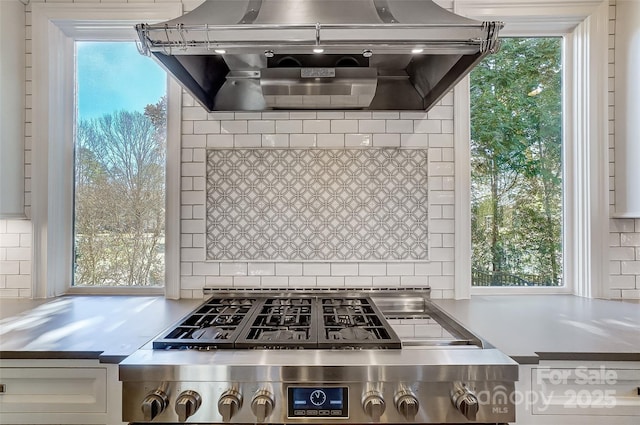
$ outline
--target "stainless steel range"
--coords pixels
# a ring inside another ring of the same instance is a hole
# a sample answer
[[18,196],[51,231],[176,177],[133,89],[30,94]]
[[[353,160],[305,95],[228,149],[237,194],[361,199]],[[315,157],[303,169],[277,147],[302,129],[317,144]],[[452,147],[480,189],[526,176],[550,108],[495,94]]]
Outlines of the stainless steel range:
[[123,420],[132,423],[272,423],[283,424],[332,422],[336,424],[355,423],[506,423],[516,420],[512,396],[517,378],[517,364],[454,321],[430,302],[428,287],[409,290],[392,290],[240,291],[214,291],[212,297],[153,341],[120,364],[120,379],[123,383]]

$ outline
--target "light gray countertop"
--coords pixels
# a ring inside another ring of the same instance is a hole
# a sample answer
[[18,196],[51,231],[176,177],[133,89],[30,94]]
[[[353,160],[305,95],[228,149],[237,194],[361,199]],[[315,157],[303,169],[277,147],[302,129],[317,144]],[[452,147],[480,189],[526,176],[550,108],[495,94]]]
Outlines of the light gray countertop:
[[435,300],[435,304],[466,327],[520,363],[536,363],[540,360],[640,361],[640,305],[638,301],[621,301],[590,299],[567,295],[516,295],[512,296],[475,296],[470,300]]
[[166,328],[199,305],[203,300],[169,300],[156,296],[67,296],[48,300],[0,300],[0,358],[83,358],[87,359],[96,358],[105,363],[118,363]]
[[[640,303],[589,299],[565,295],[528,295],[524,296],[476,296],[469,300],[434,300],[439,307],[477,335],[520,363],[535,363],[539,360],[609,360],[640,361]],[[67,296],[48,300],[0,300],[0,358],[96,358],[103,362],[117,363],[147,343],[163,330],[195,308],[202,300],[169,300],[155,296]]]

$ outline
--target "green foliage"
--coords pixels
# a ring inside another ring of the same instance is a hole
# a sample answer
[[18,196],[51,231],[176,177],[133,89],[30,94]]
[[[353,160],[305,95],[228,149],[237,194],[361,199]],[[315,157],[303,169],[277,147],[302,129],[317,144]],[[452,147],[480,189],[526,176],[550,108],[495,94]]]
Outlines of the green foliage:
[[135,286],[162,285],[164,278],[163,244],[164,236],[164,185],[166,102],[163,97],[157,104],[146,106],[144,114],[138,112],[120,111],[92,120],[78,122],[76,133],[75,248],[75,285]]
[[[471,72],[472,214],[473,269],[482,274],[529,276],[532,284],[561,285],[562,269],[562,56],[562,40],[558,38],[511,38],[503,40],[501,51],[486,58]],[[474,284],[502,284],[498,282],[474,282]]]

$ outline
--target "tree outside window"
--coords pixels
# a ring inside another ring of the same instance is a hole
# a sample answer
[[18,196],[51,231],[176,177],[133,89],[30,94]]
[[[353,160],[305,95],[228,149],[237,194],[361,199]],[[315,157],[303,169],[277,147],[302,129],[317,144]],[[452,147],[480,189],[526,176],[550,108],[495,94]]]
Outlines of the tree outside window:
[[489,56],[471,72],[471,85],[472,251],[472,285],[478,286],[562,286],[562,38],[508,38],[503,40],[501,52]]
[[[97,43],[80,43],[77,49],[78,112],[75,134],[74,286],[164,286],[165,170],[166,136],[166,77],[151,60],[138,54],[133,43]],[[110,64],[126,61],[133,52],[131,59],[149,61],[132,67],[121,66],[114,81],[106,81],[101,71],[108,72]],[[140,79],[155,79],[155,83],[162,86],[149,91],[135,82]],[[158,101],[144,105],[145,96],[137,94],[136,90],[144,90],[147,99],[162,94]]]

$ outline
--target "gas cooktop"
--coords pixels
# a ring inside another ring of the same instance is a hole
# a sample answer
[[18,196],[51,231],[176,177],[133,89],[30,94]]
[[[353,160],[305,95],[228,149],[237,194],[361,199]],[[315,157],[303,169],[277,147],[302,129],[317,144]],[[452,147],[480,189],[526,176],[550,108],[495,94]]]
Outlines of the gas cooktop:
[[[289,425],[330,422],[335,425],[378,423],[383,424],[495,424],[515,421],[515,408],[512,396],[518,375],[518,365],[495,348],[488,346],[430,302],[428,288],[376,289],[341,289],[302,291],[278,290],[210,290],[212,297],[157,338],[120,363],[119,373],[123,386],[123,420],[132,423],[256,424]],[[408,329],[415,329],[413,336],[409,336]]]
[[153,342],[153,349],[228,349],[233,348],[286,349],[318,348],[329,349],[357,349],[364,348],[387,349],[400,349],[402,345],[399,338],[371,299],[365,296],[353,297],[321,296],[296,296],[244,297],[228,295],[214,296]]

